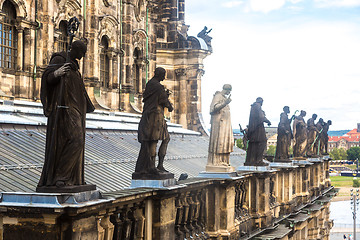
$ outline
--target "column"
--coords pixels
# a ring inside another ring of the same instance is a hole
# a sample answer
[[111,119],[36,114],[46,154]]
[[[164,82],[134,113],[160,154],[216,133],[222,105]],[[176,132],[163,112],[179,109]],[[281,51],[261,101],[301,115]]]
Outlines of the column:
[[177,80],[179,84],[179,104],[180,106],[178,110],[179,110],[178,117],[179,115],[179,124],[180,124],[185,128],[187,128],[187,103],[188,105],[187,96],[187,83],[186,85],[187,75],[188,69],[182,68],[180,69],[176,69],[175,72]]
[[20,27],[16,27],[18,35],[17,36],[17,65],[16,70],[19,71],[23,71],[23,59],[24,47],[23,40],[24,28],[19,26]]

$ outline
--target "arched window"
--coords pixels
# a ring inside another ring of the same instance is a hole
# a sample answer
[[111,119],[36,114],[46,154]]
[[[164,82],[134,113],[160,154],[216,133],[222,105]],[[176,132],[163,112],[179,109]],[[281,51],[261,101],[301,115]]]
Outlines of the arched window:
[[58,38],[58,49],[56,50],[60,51],[58,52],[65,51],[66,53],[68,44],[67,35],[67,22],[63,20],[63,21],[60,22],[59,26],[60,34]]
[[0,22],[0,66],[3,68],[16,69],[17,49],[17,34],[15,26],[16,14],[16,10],[14,6],[10,1],[6,0],[3,4],[2,12],[5,14],[3,21]]
[[108,40],[104,35],[101,40],[101,44],[100,61],[100,78],[101,86],[104,87],[109,88],[110,82],[109,70],[110,66],[110,62],[107,52],[108,54],[109,42],[108,44]]

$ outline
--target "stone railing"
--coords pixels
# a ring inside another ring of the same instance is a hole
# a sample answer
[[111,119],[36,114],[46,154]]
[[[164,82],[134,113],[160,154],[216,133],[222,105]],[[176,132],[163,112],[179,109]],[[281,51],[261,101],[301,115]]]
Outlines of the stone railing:
[[329,202],[334,194],[328,176],[328,160],[302,162],[290,168],[274,168],[270,171],[260,172],[246,172],[237,177],[230,179],[204,179],[194,178],[181,181],[175,186],[169,189],[130,189],[104,194],[102,199],[76,203],[72,202],[34,203],[21,205],[6,201],[6,194],[2,193],[0,205],[0,240],[17,239],[69,239],[129,240],[172,239],[176,240],[191,239],[245,239],[269,233],[279,226],[298,238],[328,238],[329,233],[332,223],[329,219]]

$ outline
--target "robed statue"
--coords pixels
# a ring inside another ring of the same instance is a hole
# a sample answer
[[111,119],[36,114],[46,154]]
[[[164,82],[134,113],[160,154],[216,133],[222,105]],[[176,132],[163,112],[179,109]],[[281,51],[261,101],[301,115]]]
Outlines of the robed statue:
[[306,111],[302,110],[301,109],[300,115],[295,117],[294,120],[293,127],[294,143],[295,141],[294,148],[294,158],[297,159],[305,159],[307,142],[307,126],[305,122],[304,118],[306,115]]
[[322,132],[323,132],[325,123],[323,119],[321,118],[319,118],[319,119],[315,126],[316,126],[317,132],[315,140],[314,148],[315,156],[320,156],[323,146],[323,139],[321,138]]
[[[154,76],[146,85],[143,95],[143,101],[144,103],[142,115],[138,128],[138,140],[141,144],[140,150],[136,164],[135,171],[132,176],[133,179],[158,179],[173,178],[174,175],[165,170],[163,164],[170,138],[167,127],[166,121],[164,117],[164,109],[167,108],[169,112],[173,111],[173,107],[169,100],[170,93],[160,82],[165,79],[166,71],[164,68],[159,67],[155,69]],[[157,142],[161,139],[161,144],[158,151],[158,166],[155,167]]]
[[[47,187],[54,187],[59,189],[64,188],[68,188],[85,185],[84,174],[85,121],[87,113],[94,111],[94,107],[90,100],[85,88],[83,80],[79,71],[79,61],[84,57],[87,50],[86,44],[79,40],[72,43],[69,53],[62,52],[54,53],[51,58],[50,63],[43,73],[41,81],[41,93],[40,95],[45,115],[48,119],[47,123],[45,160],[37,190],[41,192],[46,191]],[[95,185],[90,185],[92,191]],[[49,191],[58,191],[53,189]]]
[[315,124],[315,120],[317,119],[317,114],[313,114],[311,118],[307,120],[307,150],[306,155],[309,157],[316,156],[315,142],[317,137],[318,130]]
[[266,118],[265,113],[262,109],[263,99],[259,96],[251,106],[247,136],[248,138],[248,146],[247,151],[246,160],[244,164],[246,166],[264,166],[269,165],[263,161],[263,155],[267,145],[267,141],[264,123],[267,123],[269,127],[272,123]]
[[293,117],[292,116],[289,120],[288,114],[290,113],[290,110],[288,106],[283,107],[283,111],[280,115],[280,120],[277,131],[278,135],[277,136],[277,143],[276,148],[275,161],[290,162],[291,162],[289,158],[289,149],[291,144],[291,140],[293,137],[291,127],[291,123],[293,119]]
[[320,135],[321,140],[320,141],[321,143],[320,150],[323,155],[328,155],[328,137],[329,139],[328,132],[329,128],[332,124],[332,121],[330,120],[326,121],[328,122],[324,122],[323,129],[323,130]]
[[231,120],[229,103],[231,102],[230,93],[233,87],[229,84],[225,84],[222,91],[217,91],[214,95],[210,108],[211,122],[211,126],[210,139],[208,151],[208,162],[206,168],[206,172],[230,172],[234,171],[234,168],[230,166],[229,160],[230,154],[233,150],[234,141]]

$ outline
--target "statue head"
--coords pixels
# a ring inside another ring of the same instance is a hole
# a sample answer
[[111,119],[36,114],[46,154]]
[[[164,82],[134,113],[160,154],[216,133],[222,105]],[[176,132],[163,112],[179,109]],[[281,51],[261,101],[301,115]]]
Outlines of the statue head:
[[327,123],[328,125],[332,125],[332,121],[330,120],[328,120]]
[[165,69],[161,67],[157,67],[154,72],[154,77],[155,77],[159,79],[159,81],[161,81],[165,79],[166,71]]
[[284,112],[288,114],[289,112],[290,114],[290,110],[289,106],[284,106],[283,109]]
[[223,86],[223,90],[222,91],[225,95],[229,95],[232,89],[232,86],[229,84],[224,84]]
[[300,116],[305,117],[306,115],[306,111],[302,110],[301,109]]
[[316,120],[317,116],[317,114],[313,114],[312,117],[312,119]]
[[260,97],[259,97],[256,99],[256,103],[259,103],[262,107],[263,101],[264,100]]
[[70,53],[70,58],[72,59],[76,59],[80,60],[84,57],[87,50],[87,45],[83,41],[79,40],[72,42]]
[[324,123],[324,120],[321,118],[319,118],[319,122],[322,123]]

